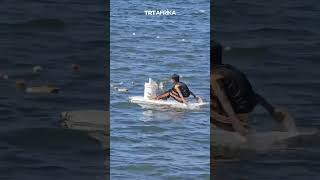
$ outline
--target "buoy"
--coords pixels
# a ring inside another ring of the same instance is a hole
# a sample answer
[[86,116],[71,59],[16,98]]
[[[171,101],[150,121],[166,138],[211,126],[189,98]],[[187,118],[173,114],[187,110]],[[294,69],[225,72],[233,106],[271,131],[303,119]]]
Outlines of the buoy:
[[33,73],[39,73],[43,71],[43,68],[40,66],[34,66],[33,69]]
[[23,80],[17,80],[16,83],[16,89],[20,91],[24,91],[26,88],[26,82]]

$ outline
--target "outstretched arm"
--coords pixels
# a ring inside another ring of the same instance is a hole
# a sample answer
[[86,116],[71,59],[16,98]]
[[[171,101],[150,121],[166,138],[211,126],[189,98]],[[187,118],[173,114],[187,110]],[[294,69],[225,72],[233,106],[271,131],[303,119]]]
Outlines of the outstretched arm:
[[261,105],[272,115],[274,114],[275,110],[275,109],[265,98],[258,94],[256,94],[256,98],[257,102]]
[[285,113],[280,111],[276,111],[276,110],[273,105],[270,104],[265,98],[258,94],[256,94],[256,96],[257,102],[265,108],[275,120],[281,123],[282,123],[282,122],[285,118]]
[[287,131],[291,131],[295,132],[296,130],[296,126],[294,120],[289,113],[285,111],[281,111],[276,109],[261,96],[259,95],[257,95],[257,99],[260,104],[271,114],[276,121],[282,124],[283,128]]
[[190,93],[194,98],[198,98],[197,97],[194,93],[190,91]]
[[195,98],[198,103],[203,103],[203,101],[201,97],[200,96],[196,96],[191,90],[190,93],[194,98]]
[[183,103],[187,104],[187,102],[183,96],[179,88],[180,87],[176,85],[174,88],[175,88],[175,89],[178,93]]

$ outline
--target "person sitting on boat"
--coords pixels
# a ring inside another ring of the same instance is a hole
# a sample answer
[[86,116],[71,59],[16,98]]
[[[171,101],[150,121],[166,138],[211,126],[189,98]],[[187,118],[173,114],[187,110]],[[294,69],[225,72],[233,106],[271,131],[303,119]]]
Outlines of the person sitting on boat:
[[216,126],[222,129],[230,131],[236,131],[245,136],[248,134],[249,130],[248,122],[250,113],[252,113],[258,104],[262,105],[273,117],[277,121],[283,123],[283,126],[288,129],[292,125],[288,121],[289,114],[286,112],[277,110],[260,95],[255,92],[245,74],[233,66],[231,65],[222,63],[222,51],[223,48],[220,44],[216,43],[212,47],[211,66],[211,81],[212,79],[211,88],[211,122]]
[[160,95],[159,95],[153,99],[158,100],[165,100],[171,97],[177,101],[181,103],[183,103],[187,104],[187,98],[191,95],[199,101],[201,97],[197,97],[193,92],[191,92],[186,84],[182,82],[180,82],[180,78],[179,75],[175,74],[174,73],[171,77],[171,82],[173,83],[173,87],[167,91],[166,91]]

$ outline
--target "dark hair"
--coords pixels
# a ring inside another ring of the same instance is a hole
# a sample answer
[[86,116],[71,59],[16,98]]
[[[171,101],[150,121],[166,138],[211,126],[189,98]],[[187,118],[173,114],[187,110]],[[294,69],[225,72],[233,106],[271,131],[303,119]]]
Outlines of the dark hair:
[[217,42],[212,42],[210,52],[210,58],[211,64],[215,65],[218,64],[222,64],[222,60],[223,48],[221,44]]
[[179,75],[175,74],[174,73],[171,77],[171,79],[176,80],[174,81],[179,82],[179,77],[180,79]]

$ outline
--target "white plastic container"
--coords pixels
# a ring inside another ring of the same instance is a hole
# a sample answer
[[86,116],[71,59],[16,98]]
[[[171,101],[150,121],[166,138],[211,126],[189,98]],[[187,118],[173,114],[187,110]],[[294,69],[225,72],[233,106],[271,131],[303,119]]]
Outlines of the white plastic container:
[[152,97],[156,97],[156,94],[158,86],[156,82],[155,82],[150,78],[149,77],[149,82],[146,82],[144,86],[144,98],[147,99],[151,99]]

